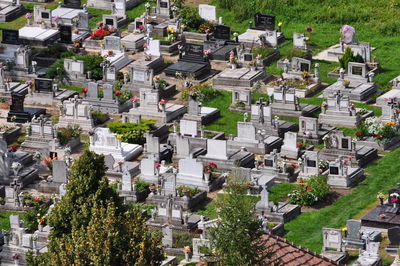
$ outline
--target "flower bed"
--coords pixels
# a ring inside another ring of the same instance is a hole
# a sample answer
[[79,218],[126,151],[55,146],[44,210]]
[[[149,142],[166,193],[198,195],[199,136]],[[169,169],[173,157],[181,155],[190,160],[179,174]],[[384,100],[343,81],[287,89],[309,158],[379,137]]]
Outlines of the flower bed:
[[57,136],[59,141],[62,146],[68,146],[72,145],[71,141],[74,141],[80,138],[81,130],[79,126],[75,125],[73,126],[68,126],[64,128],[59,129],[58,133],[57,131]]
[[395,144],[400,141],[400,137],[399,124],[392,121],[382,124],[378,117],[369,117],[364,121],[357,124],[355,136],[357,140],[357,145],[364,145],[376,148],[380,151],[383,151],[388,149]]

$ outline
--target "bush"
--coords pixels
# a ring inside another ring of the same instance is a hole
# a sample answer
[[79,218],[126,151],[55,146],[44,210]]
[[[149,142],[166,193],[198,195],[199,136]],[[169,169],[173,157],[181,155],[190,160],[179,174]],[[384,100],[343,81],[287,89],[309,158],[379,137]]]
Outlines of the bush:
[[324,200],[329,193],[331,189],[327,182],[327,176],[314,176],[309,179],[304,181],[302,180],[297,184],[295,189],[290,193],[288,195],[290,199],[290,203],[295,204],[302,206],[310,206],[319,201]]
[[204,19],[201,18],[199,14],[198,9],[196,8],[186,7],[185,5],[180,11],[180,15],[182,19],[182,24],[189,28],[189,29],[196,30],[196,31],[199,29],[200,25],[204,23]]
[[145,133],[154,129],[155,121],[151,120],[145,120],[143,119],[141,124],[135,123],[121,123],[123,122],[117,120],[112,122],[108,123],[107,127],[111,130],[111,132],[122,135],[122,141],[125,142],[135,144],[139,144],[141,145],[145,143],[144,133]]
[[46,218],[44,218],[48,210],[50,205],[52,204],[52,200],[51,199],[41,198],[35,198],[31,195],[30,194],[26,194],[24,200],[26,205],[30,207],[26,214],[24,216],[24,225],[28,230],[28,232],[33,232],[38,229],[38,220],[43,218],[44,219],[40,222],[44,222],[43,226],[47,223],[45,223]]
[[287,54],[287,57],[290,61],[293,57],[306,58],[308,56],[307,52],[304,51],[296,48],[293,48],[289,50]]
[[150,183],[147,182],[140,179],[139,179],[135,182],[137,191],[141,191],[149,187]]
[[127,102],[127,101],[131,99],[132,95],[132,92],[128,90],[117,90],[116,89],[115,94],[121,104],[123,104]]
[[263,59],[267,58],[267,57],[275,52],[275,49],[273,48],[253,48],[252,51],[253,54],[256,55],[261,55],[262,60]]
[[[91,71],[92,75],[92,78],[96,80],[100,80],[103,78],[103,74],[102,67],[100,66],[103,61],[103,57],[99,55],[86,55],[82,56],[72,56],[66,57],[84,61],[84,72],[86,73],[90,71]],[[66,74],[64,67],[64,60],[65,58],[61,58],[49,67],[46,73],[46,78],[55,79],[53,78],[58,78],[59,80],[63,80]]]
[[188,197],[192,197],[198,194],[200,191],[197,187],[195,188],[191,188],[187,186],[180,186],[177,188],[177,192],[180,197],[186,196],[185,195],[186,192],[188,195]]
[[211,85],[207,84],[200,84],[195,86],[194,86],[184,90],[182,93],[181,98],[184,100],[188,100],[189,96],[194,96],[200,101],[209,101],[223,94],[218,90],[214,89]]
[[212,22],[208,21],[205,22],[199,26],[198,31],[200,33],[206,33],[206,30],[209,30],[210,33],[214,31],[214,24]]
[[94,124],[95,126],[100,125],[104,123],[109,119],[109,115],[108,113],[104,113],[99,111],[95,111],[91,113],[92,117],[94,121]]
[[66,145],[69,141],[79,137],[81,133],[81,129],[78,125],[70,126],[70,125],[65,128],[62,128],[58,130],[57,136],[61,145]]

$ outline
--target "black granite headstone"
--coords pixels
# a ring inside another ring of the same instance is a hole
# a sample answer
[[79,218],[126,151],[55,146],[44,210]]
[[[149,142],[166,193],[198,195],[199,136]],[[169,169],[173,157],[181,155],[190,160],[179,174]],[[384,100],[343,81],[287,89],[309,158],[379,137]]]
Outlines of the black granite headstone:
[[308,72],[309,70],[309,64],[305,63],[301,63],[300,66],[300,70],[303,72]]
[[400,227],[396,226],[388,229],[388,237],[390,241],[390,244],[393,245],[397,246],[400,245]]
[[49,19],[50,17],[50,13],[48,12],[41,12],[41,18],[44,19]]
[[81,0],[64,0],[64,7],[75,9],[80,9],[81,7]]
[[19,32],[18,30],[6,29],[2,29],[2,43],[7,44],[11,44],[18,45],[19,43]]
[[214,37],[215,39],[228,40],[230,39],[231,31],[230,27],[223,25],[216,25],[214,29]]
[[72,27],[68,25],[62,25],[59,27],[60,35],[60,42],[62,43],[66,43],[68,44],[72,42]]
[[255,25],[256,29],[265,30],[275,30],[275,16],[266,14],[256,13],[255,16]]
[[24,94],[16,93],[12,93],[11,96],[12,101],[10,107],[10,111],[19,112],[23,112],[24,110],[24,102],[25,96]]
[[185,54],[188,55],[194,55],[201,56],[203,55],[203,51],[204,47],[203,45],[187,43],[185,45]]
[[342,148],[344,149],[348,149],[349,147],[349,140],[345,138],[343,138],[342,141]]
[[46,79],[38,78],[36,79],[35,80],[35,90],[39,92],[52,92],[53,90],[53,80],[49,79]]

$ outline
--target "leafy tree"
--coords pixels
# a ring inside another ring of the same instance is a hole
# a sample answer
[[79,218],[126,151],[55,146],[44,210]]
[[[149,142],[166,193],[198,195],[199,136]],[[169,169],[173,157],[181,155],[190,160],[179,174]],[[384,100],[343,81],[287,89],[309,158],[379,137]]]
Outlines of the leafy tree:
[[70,181],[67,187],[67,193],[54,208],[49,220],[50,224],[53,228],[50,234],[50,242],[48,246],[49,251],[36,257],[28,256],[28,265],[158,265],[164,258],[160,237],[149,230],[146,224],[146,218],[139,210],[131,209],[124,205],[118,195],[110,186],[105,175],[104,156],[85,151],[72,167]]
[[263,265],[266,258],[270,257],[272,254],[266,250],[261,236],[263,233],[260,222],[256,218],[254,207],[254,201],[244,195],[243,184],[231,184],[227,189],[228,193],[219,198],[217,203],[220,208],[219,214],[220,218],[220,222],[217,227],[210,229],[209,237],[211,244],[211,255],[215,256],[222,265]]
[[339,58],[340,67],[344,69],[347,69],[348,67],[348,63],[350,62],[354,62],[354,55],[350,47],[348,45],[345,49],[343,56]]

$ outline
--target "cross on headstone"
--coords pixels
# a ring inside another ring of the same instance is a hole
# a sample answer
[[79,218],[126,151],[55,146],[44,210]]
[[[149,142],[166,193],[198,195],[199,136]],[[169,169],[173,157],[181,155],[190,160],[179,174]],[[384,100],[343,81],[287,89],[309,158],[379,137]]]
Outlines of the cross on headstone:
[[265,102],[263,98],[259,98],[259,99],[256,103],[258,107],[259,105],[259,122],[260,124],[264,124],[264,106],[267,106],[267,103]]
[[339,89],[334,95],[335,96],[336,104],[336,109],[339,110],[340,108],[340,103],[343,96],[343,95]]
[[390,108],[390,118],[391,120],[395,120],[394,111],[394,110],[397,106],[398,105],[397,98],[391,98],[390,101],[387,102],[387,104]]
[[287,84],[282,84],[280,88],[282,93],[282,99],[284,104],[286,104],[286,93],[289,88],[285,85]]

